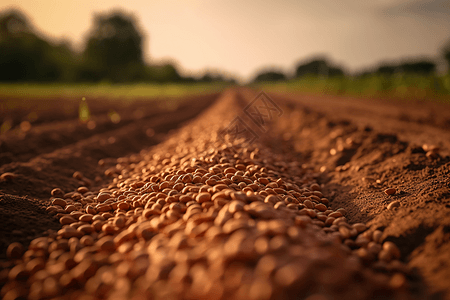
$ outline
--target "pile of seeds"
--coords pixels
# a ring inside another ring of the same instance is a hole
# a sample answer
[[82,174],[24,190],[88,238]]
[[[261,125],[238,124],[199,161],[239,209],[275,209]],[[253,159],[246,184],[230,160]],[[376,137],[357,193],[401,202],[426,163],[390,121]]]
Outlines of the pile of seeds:
[[[59,219],[63,229],[32,241],[26,252],[20,244],[9,245],[8,255],[15,265],[4,273],[8,280],[1,291],[3,299],[158,299],[409,299],[408,268],[399,261],[400,253],[394,243],[381,241],[382,231],[369,231],[363,223],[351,224],[347,222],[345,209],[331,210],[312,168],[276,153],[258,143],[244,147],[239,142],[225,143],[218,132],[224,124],[219,124],[217,116],[210,112],[174,135],[167,141],[148,151],[118,159],[104,173],[113,179],[109,186],[95,191],[85,187],[66,193],[58,188],[52,190],[51,205],[46,209]],[[78,172],[73,175],[82,180],[84,176]]]

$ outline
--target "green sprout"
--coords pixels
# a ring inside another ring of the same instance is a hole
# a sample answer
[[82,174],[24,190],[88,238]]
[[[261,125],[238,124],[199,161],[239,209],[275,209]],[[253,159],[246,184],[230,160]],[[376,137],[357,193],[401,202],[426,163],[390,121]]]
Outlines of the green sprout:
[[84,123],[90,120],[90,112],[85,97],[82,97],[82,100],[79,106],[79,120]]

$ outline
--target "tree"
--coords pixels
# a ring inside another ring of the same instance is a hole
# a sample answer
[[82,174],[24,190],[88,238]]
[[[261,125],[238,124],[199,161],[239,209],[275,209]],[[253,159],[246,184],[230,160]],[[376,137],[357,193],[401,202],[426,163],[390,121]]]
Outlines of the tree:
[[0,15],[0,81],[54,81],[60,79],[63,67],[55,57],[59,54],[58,49],[48,42],[34,33],[34,31],[26,16],[19,11],[15,10],[10,10]]
[[106,79],[115,82],[121,82],[135,80],[141,76],[144,69],[142,43],[143,40],[142,35],[136,27],[134,17],[126,14],[120,11],[115,11],[108,14],[99,14],[94,17],[94,22],[93,27],[88,36],[84,53],[83,54],[83,67],[82,77],[91,80],[97,80]]
[[324,57],[318,57],[303,63],[298,64],[296,71],[296,77],[313,76],[322,76],[326,77],[343,76],[345,72],[339,67],[331,65]]
[[392,64],[384,63],[380,65],[379,66],[375,72],[376,73],[382,75],[392,75],[397,72],[398,68],[398,66]]
[[408,61],[401,64],[398,67],[401,71],[405,73],[422,74],[429,74],[434,73],[436,69],[436,65],[434,62],[426,60],[422,60],[420,61]]
[[450,73],[450,41],[448,41],[444,46],[442,49],[443,58],[444,58],[447,64],[447,72]]
[[177,82],[182,80],[182,78],[179,74],[175,66],[169,63],[165,63],[167,64],[160,65],[156,65],[146,66],[145,69],[145,79],[152,82],[162,83],[173,82]]
[[286,76],[284,73],[276,71],[271,70],[269,71],[263,71],[257,74],[253,80],[253,82],[258,82],[271,81],[273,82],[278,81],[282,81],[286,80]]

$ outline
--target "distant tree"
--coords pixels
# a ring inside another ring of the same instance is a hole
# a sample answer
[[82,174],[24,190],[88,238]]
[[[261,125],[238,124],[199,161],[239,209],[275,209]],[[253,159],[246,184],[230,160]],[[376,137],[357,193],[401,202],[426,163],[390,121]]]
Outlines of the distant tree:
[[285,74],[281,72],[275,71],[263,71],[259,73],[258,73],[253,80],[253,82],[257,82],[272,81],[272,82],[279,81],[283,81],[287,79]]
[[123,82],[137,79],[141,76],[144,68],[142,43],[143,39],[142,35],[137,28],[133,16],[128,15],[120,11],[116,11],[106,14],[99,14],[94,17],[94,23],[86,41],[86,46],[83,55],[83,62],[84,68],[81,76],[88,80],[97,80],[106,79],[115,82]]
[[[19,11],[15,10],[10,10],[0,15],[0,81],[55,81],[61,79],[64,68],[60,60],[62,53],[60,48],[56,47],[34,33],[33,28],[25,15]],[[72,53],[67,53],[63,60],[70,61]]]
[[382,75],[392,75],[397,71],[398,67],[398,66],[390,64],[382,64],[376,69],[375,73]]
[[177,82],[182,81],[182,78],[173,64],[168,63],[161,65],[151,65],[145,67],[145,80],[147,81],[160,83]]
[[298,65],[296,69],[296,77],[313,76],[321,76],[328,77],[339,76],[343,76],[344,72],[341,68],[336,66],[332,66],[325,58],[321,57],[314,59]]
[[345,74],[343,70],[341,68],[337,67],[329,66],[328,71],[328,76],[331,77],[340,76],[344,76]]
[[450,73],[450,41],[448,41],[444,46],[442,49],[443,58],[444,58],[447,64],[447,72]]
[[398,69],[405,73],[425,74],[429,74],[434,73],[436,69],[436,65],[434,62],[426,60],[421,60],[423,61],[414,61],[401,63],[398,67]]
[[225,80],[223,76],[223,75],[215,73],[209,72],[205,72],[203,76],[198,79],[199,82],[211,83],[212,82],[224,82]]
[[0,37],[2,40],[8,37],[8,36],[12,36],[27,33],[31,33],[32,29],[26,16],[21,12],[15,9],[12,9],[0,14]]

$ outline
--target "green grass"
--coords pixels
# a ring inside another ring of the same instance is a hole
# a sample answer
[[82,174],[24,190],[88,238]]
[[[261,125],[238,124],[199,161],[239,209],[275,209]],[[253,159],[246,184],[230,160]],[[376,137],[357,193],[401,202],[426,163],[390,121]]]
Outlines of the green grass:
[[362,97],[375,97],[392,98],[410,100],[436,100],[446,102],[450,102],[450,75],[440,76],[426,76],[407,74],[388,76],[373,75],[359,78],[347,77],[324,78],[312,77],[307,77],[295,79],[286,82],[270,83],[266,82],[258,85],[258,87],[268,91],[300,92],[316,94],[343,95]]
[[224,83],[215,83],[207,84],[203,83],[189,84],[128,84],[122,85],[100,84],[21,84],[0,84],[0,98],[10,97],[31,98],[40,97],[38,98],[55,96],[62,97],[97,97],[104,96],[113,99],[118,98],[122,99],[143,98],[178,97],[188,95],[202,94],[220,91],[229,86]]

